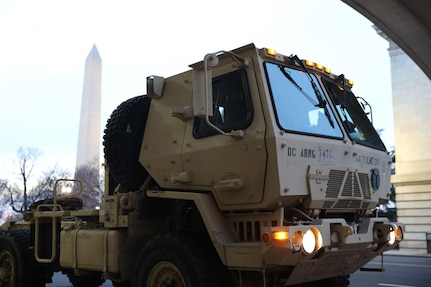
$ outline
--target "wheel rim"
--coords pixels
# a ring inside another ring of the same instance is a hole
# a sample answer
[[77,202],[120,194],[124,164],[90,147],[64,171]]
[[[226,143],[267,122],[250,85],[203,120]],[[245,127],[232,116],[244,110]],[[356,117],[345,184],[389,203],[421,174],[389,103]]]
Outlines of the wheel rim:
[[13,278],[14,278],[14,274],[13,257],[10,252],[6,251],[7,250],[3,250],[1,251],[0,252],[0,286],[12,286]]
[[152,269],[149,274],[147,282],[147,286],[156,287],[184,287],[186,286],[182,275],[178,268],[170,262],[166,261],[163,261],[156,264]]

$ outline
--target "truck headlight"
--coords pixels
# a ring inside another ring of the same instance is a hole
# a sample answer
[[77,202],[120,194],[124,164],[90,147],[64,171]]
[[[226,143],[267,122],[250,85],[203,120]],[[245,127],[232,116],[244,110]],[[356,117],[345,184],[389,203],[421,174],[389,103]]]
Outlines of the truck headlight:
[[302,231],[298,231],[294,234],[292,242],[293,244],[294,250],[299,251],[300,248],[302,248],[303,252],[307,254],[308,255],[321,248],[322,244],[322,237],[320,231],[316,228],[309,228],[304,234]]
[[391,226],[393,227],[392,229],[389,233],[389,237],[388,244],[391,245],[392,245],[402,240],[403,238],[403,232],[401,227],[394,224],[394,225]]
[[393,229],[391,232],[390,230],[388,244],[391,245],[393,245],[394,244],[396,239],[395,232]]
[[312,232],[310,228],[303,236],[302,242],[302,246],[304,251],[306,254],[310,254],[315,250],[316,244],[316,240],[313,232]]
[[394,233],[395,233],[395,237],[396,241],[401,241],[403,238],[403,231],[401,226],[399,226],[395,228]]

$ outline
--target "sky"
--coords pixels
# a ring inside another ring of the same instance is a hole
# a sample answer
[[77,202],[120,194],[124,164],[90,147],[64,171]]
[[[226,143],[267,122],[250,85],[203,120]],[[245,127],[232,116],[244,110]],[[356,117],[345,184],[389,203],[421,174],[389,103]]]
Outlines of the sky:
[[373,109],[374,126],[378,129],[383,129],[382,138],[389,150],[394,145],[390,61],[387,41],[377,34],[370,21],[339,0],[268,0],[264,1],[246,0],[220,0],[216,1],[186,0],[131,1],[87,0],[62,1],[56,0],[0,0],[0,179],[17,180],[17,147],[29,147],[38,149],[41,153],[34,171],[35,176],[55,165],[73,171],[75,166],[85,59],[95,43],[102,59],[102,92],[101,137],[108,117],[119,104],[129,98],[146,93],[146,77],[152,75],[168,77],[189,69],[188,65],[202,60],[205,54],[222,50],[229,50],[251,43],[259,47],[270,47],[285,55],[297,54],[301,58],[306,58],[330,67],[334,74],[342,74],[356,82],[352,92],[368,100]]

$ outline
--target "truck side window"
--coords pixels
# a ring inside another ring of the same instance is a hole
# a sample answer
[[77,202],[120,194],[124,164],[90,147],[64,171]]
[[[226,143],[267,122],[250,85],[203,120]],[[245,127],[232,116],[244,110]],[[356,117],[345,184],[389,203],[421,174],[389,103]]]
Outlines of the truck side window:
[[324,84],[335,105],[335,107],[350,138],[356,143],[367,146],[384,151],[386,151],[386,147],[384,145],[377,132],[368,118],[353,92],[348,89],[344,89],[334,82],[325,79]]
[[[218,77],[213,80],[213,116],[209,117],[209,121],[225,132],[229,132],[233,130],[244,129],[248,127],[252,121],[253,113],[247,78],[245,70],[239,70]],[[218,132],[206,124],[205,119],[201,118],[195,118],[193,129],[193,136],[196,138],[200,138],[218,134]]]

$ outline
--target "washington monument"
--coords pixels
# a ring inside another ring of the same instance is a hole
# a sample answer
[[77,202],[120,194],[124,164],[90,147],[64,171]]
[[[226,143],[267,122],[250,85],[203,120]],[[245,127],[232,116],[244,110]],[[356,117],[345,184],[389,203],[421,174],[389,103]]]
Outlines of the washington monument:
[[95,44],[92,48],[86,59],[84,77],[81,108],[78,143],[76,162],[76,169],[83,165],[87,165],[95,162],[99,167],[100,163],[100,131],[101,97],[101,83],[102,61]]

